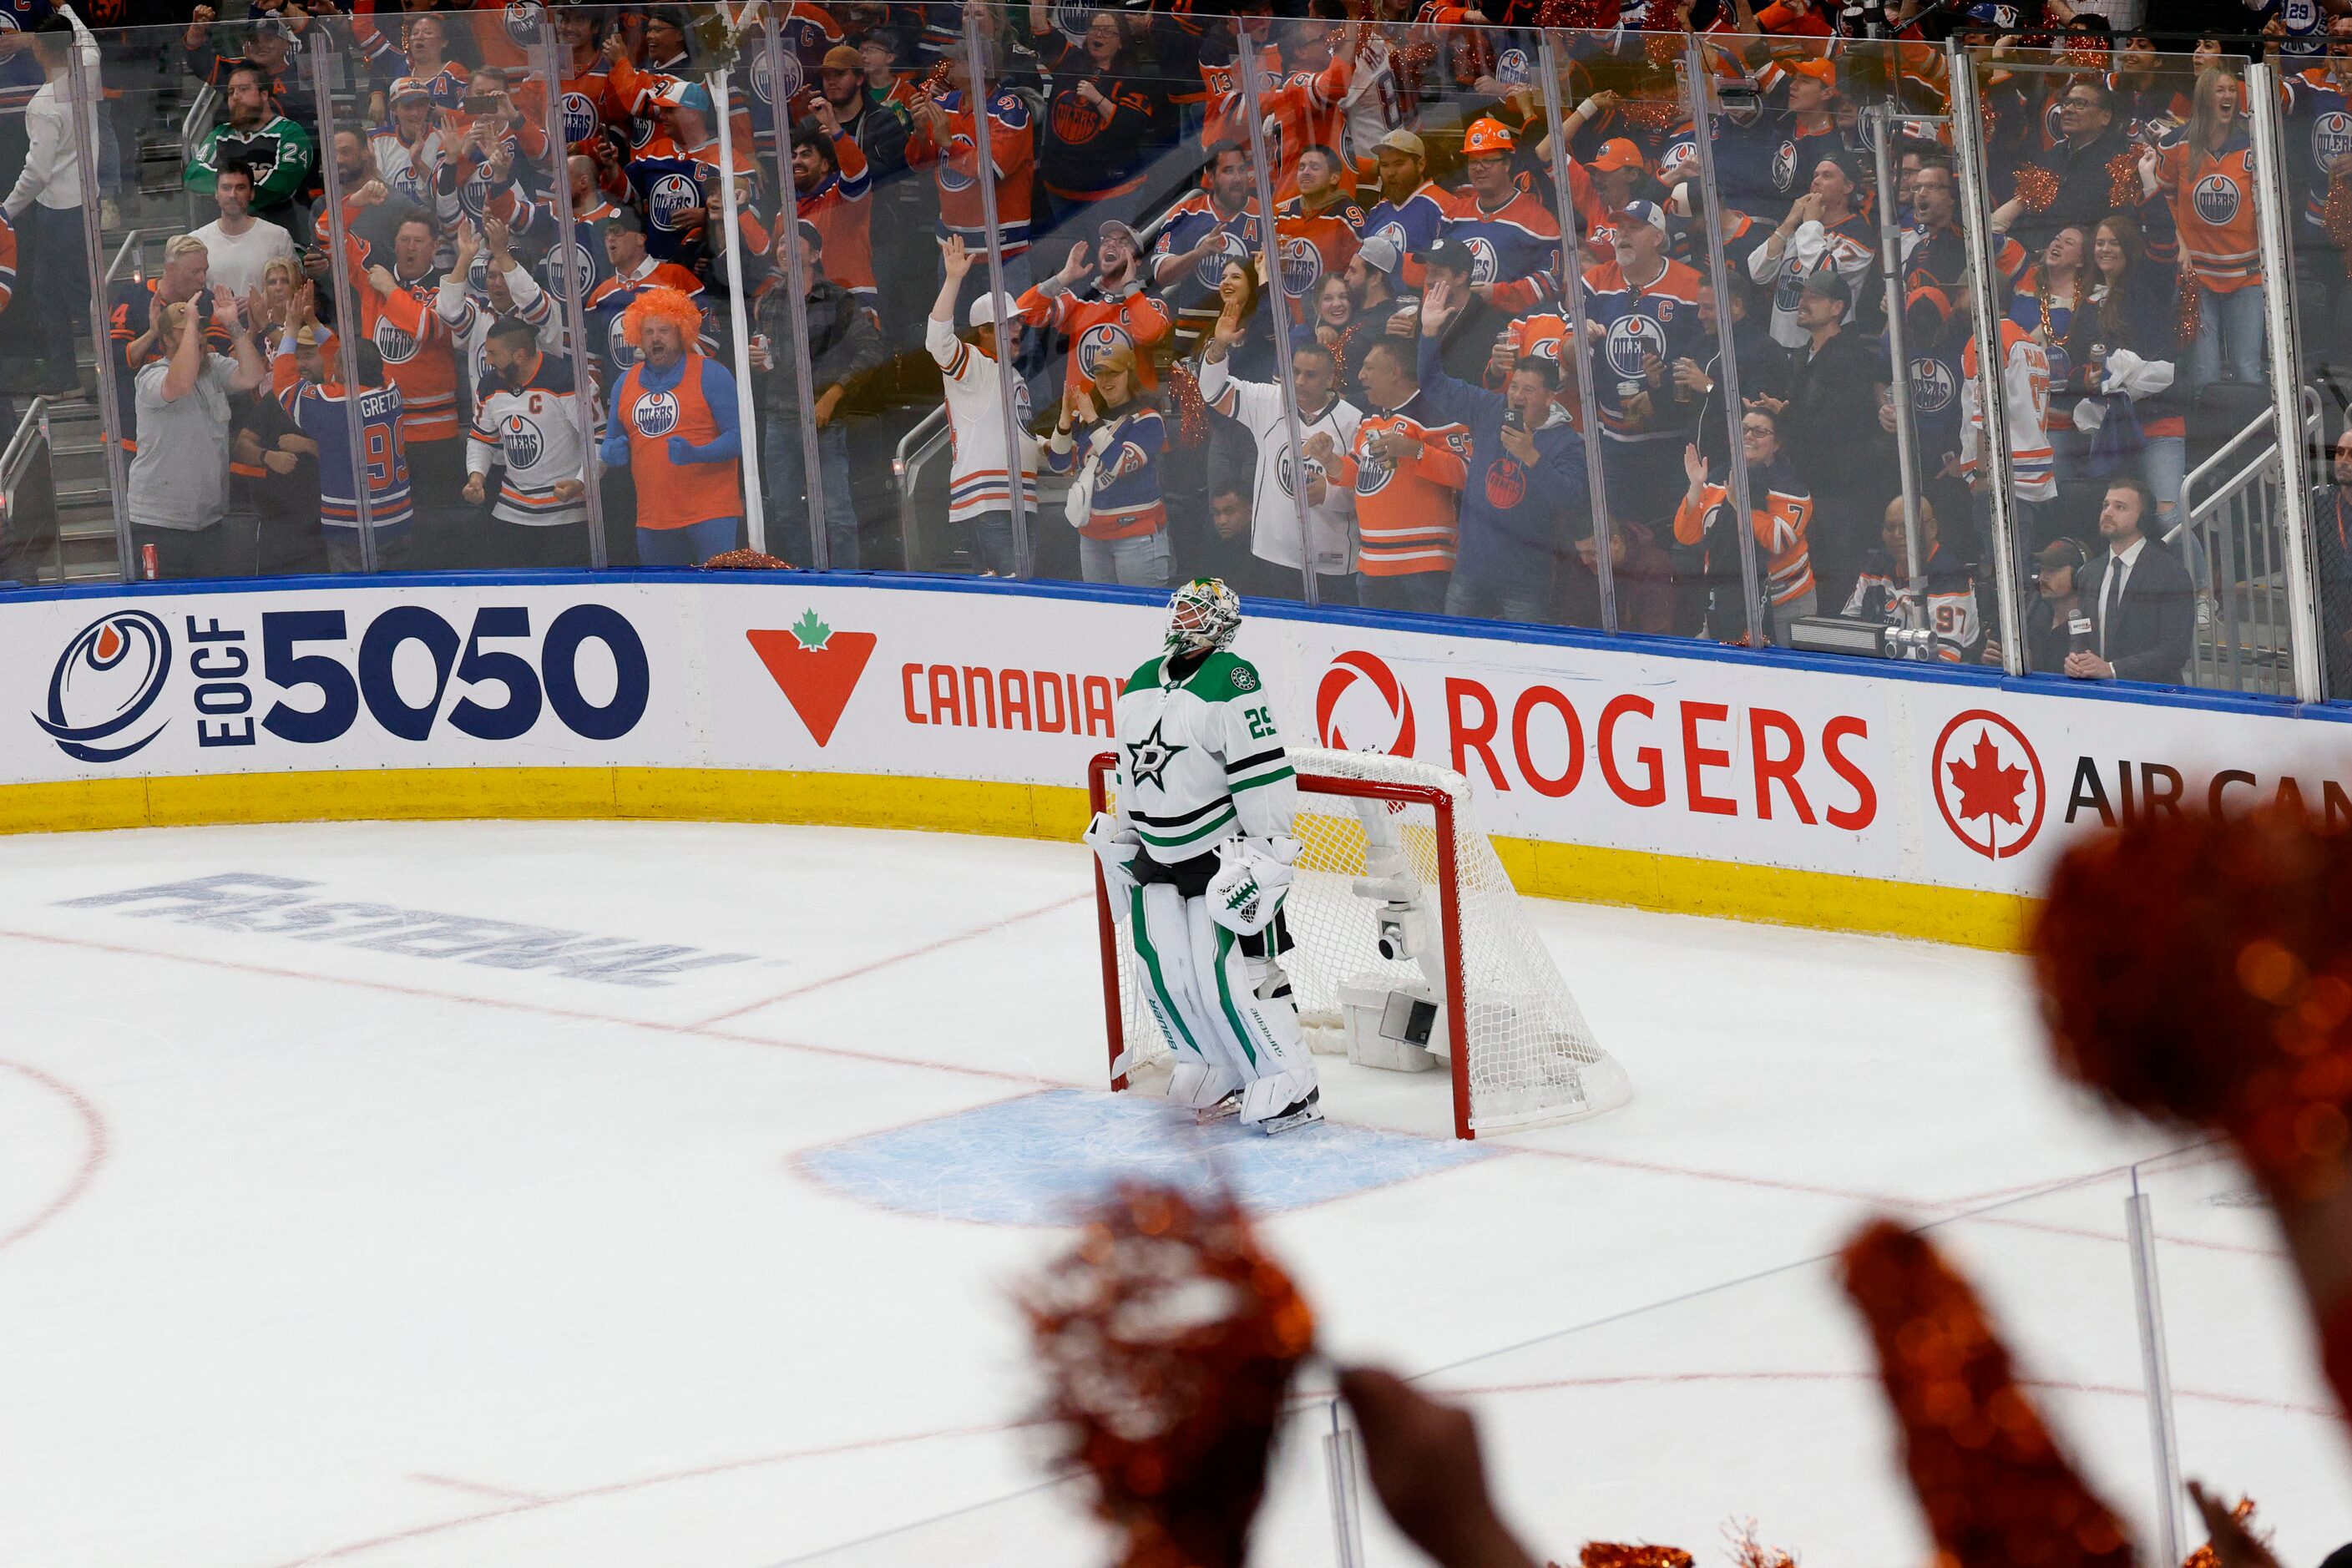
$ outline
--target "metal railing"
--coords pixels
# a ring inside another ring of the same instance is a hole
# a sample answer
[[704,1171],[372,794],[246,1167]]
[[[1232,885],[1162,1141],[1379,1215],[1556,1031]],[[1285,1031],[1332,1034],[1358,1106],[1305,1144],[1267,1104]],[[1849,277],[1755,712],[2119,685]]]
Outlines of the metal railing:
[[5,449],[0,449],[0,570],[13,570],[41,536],[41,520],[33,509],[34,531],[28,533],[24,526],[28,513],[21,500],[31,476],[38,469],[43,476],[40,483],[30,488],[48,508],[46,531],[55,571],[62,572],[61,561],[56,560],[58,535],[53,484],[46,459],[50,447],[49,399],[36,396],[20,419]]
[[[2284,464],[2267,409],[2233,436],[2186,478],[2181,489],[2181,521],[2164,542],[2176,545],[2197,587],[2198,627],[2190,676],[2198,687],[2284,697],[2294,696],[2291,617],[2286,585],[2290,564],[2284,539],[2284,487],[2304,483],[2301,473]],[[2316,394],[2305,386],[2300,395],[2305,450],[2317,438],[2321,414]]]
[[943,404],[929,412],[903,436],[893,451],[892,470],[898,493],[902,569],[913,571],[923,555],[918,545],[923,522],[916,498],[924,468],[950,447],[951,437],[947,406]]

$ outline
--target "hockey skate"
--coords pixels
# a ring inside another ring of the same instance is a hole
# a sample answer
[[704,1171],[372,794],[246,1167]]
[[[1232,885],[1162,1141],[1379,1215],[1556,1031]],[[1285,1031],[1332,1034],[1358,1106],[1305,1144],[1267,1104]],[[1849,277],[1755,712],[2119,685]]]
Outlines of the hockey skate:
[[1252,1081],[1243,1089],[1241,1112],[1244,1124],[1271,1135],[1321,1121],[1319,1089],[1311,1074],[1283,1072]]
[[1198,1062],[1185,1062],[1174,1068],[1169,1086],[1168,1100],[1192,1111],[1196,1122],[1204,1124],[1241,1113],[1243,1096],[1236,1076],[1231,1070]]

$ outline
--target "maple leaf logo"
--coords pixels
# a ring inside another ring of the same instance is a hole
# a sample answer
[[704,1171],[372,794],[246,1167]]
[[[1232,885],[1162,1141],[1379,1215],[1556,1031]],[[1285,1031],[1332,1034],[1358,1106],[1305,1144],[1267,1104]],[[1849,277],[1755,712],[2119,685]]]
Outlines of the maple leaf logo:
[[808,608],[790,629],[802,648],[813,651],[823,650],[832,636],[832,630],[827,623],[822,619],[813,608]]
[[751,648],[820,748],[828,744],[877,643],[876,633],[833,629],[812,607],[785,631],[752,628],[745,633]]
[[2023,768],[2004,764],[1988,730],[1979,732],[1970,757],[1948,763],[1950,783],[1960,794],[1955,814],[1964,819],[1993,817],[2021,827],[2024,822],[2019,805],[2029,778]]

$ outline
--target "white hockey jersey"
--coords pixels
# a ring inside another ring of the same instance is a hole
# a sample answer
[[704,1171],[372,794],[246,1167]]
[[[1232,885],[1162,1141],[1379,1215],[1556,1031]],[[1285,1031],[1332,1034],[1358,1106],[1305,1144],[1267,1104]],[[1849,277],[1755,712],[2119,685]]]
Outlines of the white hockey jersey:
[[[998,368],[995,360],[957,337],[950,322],[932,317],[926,320],[926,347],[942,371],[952,446],[950,520],[962,522],[987,512],[1010,511],[1012,504]],[[1035,515],[1037,456],[1035,442],[1024,433],[1020,437],[1022,481],[1025,505]],[[1031,417],[1026,385],[1015,373],[1016,421],[1024,432]]]
[[1298,795],[1295,777],[1263,679],[1252,665],[1229,652],[1213,652],[1184,678],[1170,682],[1165,655],[1148,661],[1133,674],[1117,704],[1117,812],[1121,826],[1132,826],[1150,858],[1170,867],[1211,853],[1228,837],[1289,835]]
[[1834,271],[1847,285],[1850,301],[1843,320],[1851,323],[1870,283],[1876,258],[1870,229],[1857,217],[1831,229],[1817,220],[1807,220],[1796,228],[1778,258],[1769,257],[1767,247],[1759,246],[1749,258],[1749,272],[1755,281],[1772,289],[1769,329],[1771,340],[1788,349],[1805,346],[1811,335],[1796,322],[1796,310],[1807,279],[1819,271]]
[[[585,522],[588,519],[584,492],[564,502],[554,496],[555,485],[566,479],[587,483],[582,400],[574,396],[575,373],[572,361],[544,353],[535,374],[522,386],[509,386],[503,378],[487,375],[478,382],[467,454],[468,474],[487,474],[494,465],[503,468],[492,514],[499,521],[531,527]],[[593,412],[593,398],[584,406]]]
[[[2016,498],[2037,501],[2055,500],[2054,457],[2046,424],[2050,400],[2050,371],[2047,352],[2017,322],[2008,319],[2000,323],[2003,346],[2002,402]],[[1982,420],[1976,342],[1972,337],[1964,347],[1961,364],[1962,439],[1960,469],[1974,486],[1982,442]]]
[[[1257,558],[1295,570],[1302,566],[1297,508],[1294,497],[1295,470],[1282,388],[1276,384],[1244,381],[1230,376],[1225,359],[1204,364],[1199,390],[1207,405],[1247,427],[1255,440],[1257,456],[1252,506],[1251,549]],[[1325,502],[1306,509],[1316,573],[1327,575],[1356,570],[1354,492],[1350,487],[1332,479],[1311,459],[1306,466],[1308,477],[1326,479]],[[1343,398],[1336,398],[1312,419],[1301,412],[1298,422],[1301,440],[1310,440],[1317,432],[1331,434],[1339,452],[1352,449],[1362,413]]]
[[[459,356],[467,388],[480,385],[488,373],[483,351],[489,330],[499,319],[487,296],[487,256],[477,255],[469,276],[461,277],[453,270],[443,277],[435,301],[435,312],[449,328],[453,352]],[[502,273],[514,307],[513,314],[536,327],[540,345],[543,353],[559,353],[566,350],[562,321],[551,297],[520,263]]]

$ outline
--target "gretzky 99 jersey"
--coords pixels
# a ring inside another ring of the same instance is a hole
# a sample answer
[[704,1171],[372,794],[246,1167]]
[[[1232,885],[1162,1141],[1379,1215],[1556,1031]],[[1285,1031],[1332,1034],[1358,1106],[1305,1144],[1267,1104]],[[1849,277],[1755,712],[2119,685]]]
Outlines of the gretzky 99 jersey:
[[1149,660],[1132,675],[1116,707],[1118,747],[1117,808],[1122,826],[1132,826],[1150,858],[1171,867],[1211,853],[1228,837],[1289,835],[1297,795],[1295,777],[1264,682],[1252,664],[1228,652],[1216,650],[1181,678],[1170,675],[1166,655]]

